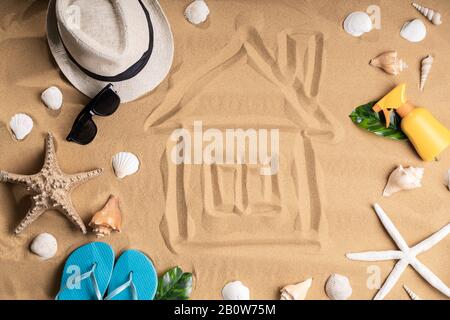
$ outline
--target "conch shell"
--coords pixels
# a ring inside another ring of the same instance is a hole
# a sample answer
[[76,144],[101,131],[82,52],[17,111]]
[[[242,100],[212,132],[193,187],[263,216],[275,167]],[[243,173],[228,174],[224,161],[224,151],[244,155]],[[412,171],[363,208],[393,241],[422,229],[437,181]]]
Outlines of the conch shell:
[[423,91],[427,80],[431,71],[432,66],[434,61],[433,57],[430,55],[429,55],[423,59],[421,63],[421,69],[420,86],[420,90]]
[[388,197],[397,192],[404,190],[409,190],[421,187],[421,181],[423,177],[424,172],[424,168],[419,168],[411,167],[405,168],[401,165],[400,165],[391,173],[386,186],[383,193],[383,197]]
[[401,72],[408,67],[406,63],[402,59],[398,58],[398,52],[393,50],[392,51],[388,51],[381,54],[376,57],[370,61],[370,65],[377,67],[381,69],[387,73],[393,75],[397,75]]
[[420,5],[416,3],[412,3],[413,7],[415,8],[423,15],[435,25],[439,25],[442,24],[441,15],[440,13],[435,11],[431,9]]
[[311,286],[312,282],[312,278],[310,278],[300,283],[293,285],[289,285],[281,289],[281,295],[280,300],[305,300],[309,289]]
[[103,209],[94,214],[92,219],[89,224],[90,227],[93,228],[93,232],[96,234],[97,238],[101,238],[105,236],[110,234],[112,231],[121,232],[122,214],[119,205],[119,198],[115,196],[111,195]]

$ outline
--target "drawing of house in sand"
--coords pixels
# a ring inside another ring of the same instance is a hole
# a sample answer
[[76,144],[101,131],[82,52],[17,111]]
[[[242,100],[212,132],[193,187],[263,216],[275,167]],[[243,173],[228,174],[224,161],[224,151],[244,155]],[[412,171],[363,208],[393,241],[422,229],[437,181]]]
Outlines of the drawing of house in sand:
[[[195,246],[201,249],[208,249],[220,246],[240,246],[266,244],[281,244],[320,248],[327,236],[327,220],[323,208],[323,196],[321,189],[320,169],[314,151],[315,143],[329,142],[337,136],[339,129],[328,112],[317,103],[323,59],[323,35],[319,32],[305,32],[285,31],[279,34],[277,48],[272,51],[266,47],[257,30],[251,27],[240,29],[228,45],[197,69],[195,73],[176,84],[174,90],[169,90],[164,100],[148,118],[145,125],[147,129],[167,137],[167,146],[161,161],[161,172],[163,177],[166,202],[161,228],[167,245],[176,252],[188,246]],[[174,164],[170,157],[170,151],[176,143],[168,139],[172,131],[178,128],[192,129],[194,121],[202,121],[204,129],[215,128],[222,130],[229,128],[279,129],[279,169],[276,175],[260,175],[259,166],[254,164]]]

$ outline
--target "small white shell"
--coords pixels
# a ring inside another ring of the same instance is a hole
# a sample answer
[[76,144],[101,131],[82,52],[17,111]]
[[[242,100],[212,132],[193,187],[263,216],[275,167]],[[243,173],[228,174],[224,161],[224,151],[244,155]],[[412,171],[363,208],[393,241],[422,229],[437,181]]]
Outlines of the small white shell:
[[347,277],[337,274],[333,274],[328,278],[325,289],[328,296],[331,300],[346,300],[350,297],[352,293],[352,289],[349,281]]
[[409,41],[414,43],[419,42],[425,39],[427,32],[425,24],[420,19],[416,19],[405,23],[401,30],[400,35],[405,39]]
[[185,12],[184,14],[186,19],[193,24],[197,25],[204,22],[208,17],[210,12],[208,7],[205,1],[203,0],[196,0],[186,7]]
[[422,300],[419,296],[405,285],[403,285],[403,287],[406,292],[412,301],[413,300]]
[[439,12],[433,10],[433,9],[422,6],[416,3],[412,3],[413,7],[415,8],[423,15],[434,24],[437,25],[438,25],[442,24],[441,15]]
[[280,300],[305,300],[312,283],[312,278],[310,278],[300,283],[293,285],[289,285],[281,289],[281,295]]
[[12,132],[17,140],[22,140],[32,131],[33,127],[33,121],[31,117],[25,114],[20,113],[15,115],[11,118],[9,125]]
[[223,300],[249,300],[250,298],[250,293],[248,288],[242,284],[243,283],[239,281],[235,281],[229,283],[224,286],[222,290],[222,294]]
[[113,169],[117,177],[120,179],[133,174],[137,172],[139,169],[140,162],[136,155],[129,152],[120,152],[115,155],[112,160]]
[[41,94],[41,98],[43,102],[49,109],[54,110],[59,110],[61,107],[63,103],[63,97],[62,93],[58,87],[52,86],[47,89]]
[[345,31],[349,34],[355,37],[359,37],[365,33],[370,32],[373,27],[372,21],[367,13],[363,12],[354,12],[349,14],[344,21],[343,26]]
[[386,186],[383,192],[383,197],[388,197],[397,192],[404,190],[410,190],[421,187],[421,181],[423,177],[424,173],[424,168],[419,168],[411,167],[405,168],[400,164],[390,175]]
[[421,91],[423,91],[425,87],[425,85],[428,79],[431,72],[432,67],[434,60],[432,56],[430,54],[421,61],[421,70],[420,83],[419,87]]
[[34,238],[31,244],[30,249],[32,252],[46,260],[51,258],[55,256],[57,251],[57,242],[56,238],[52,235],[48,233],[42,233],[40,234]]

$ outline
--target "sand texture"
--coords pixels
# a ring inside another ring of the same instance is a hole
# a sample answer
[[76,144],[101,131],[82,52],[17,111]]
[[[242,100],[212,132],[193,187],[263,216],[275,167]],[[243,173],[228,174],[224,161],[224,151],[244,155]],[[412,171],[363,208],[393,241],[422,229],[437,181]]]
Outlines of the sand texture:
[[[123,214],[123,231],[102,239],[114,247],[117,254],[129,248],[141,250],[151,257],[159,273],[177,264],[195,275],[194,299],[220,299],[221,288],[227,281],[240,280],[250,288],[251,299],[279,299],[279,290],[286,285],[314,278],[308,299],[326,299],[325,281],[332,272],[347,275],[353,288],[352,299],[372,299],[377,289],[366,287],[370,272],[378,268],[383,282],[394,265],[394,261],[368,263],[347,260],[345,252],[395,249],[395,245],[385,232],[371,206],[379,202],[411,246],[435,232],[450,221],[450,193],[446,187],[445,175],[450,166],[450,150],[441,155],[439,162],[423,163],[408,143],[379,138],[355,127],[348,117],[354,107],[379,98],[396,84],[407,82],[409,101],[427,108],[450,128],[450,40],[450,2],[431,0],[425,4],[442,12],[444,23],[437,27],[425,20],[429,35],[423,42],[413,45],[400,37],[399,30],[406,21],[420,16],[408,1],[244,0],[240,1],[208,0],[211,14],[207,22],[199,26],[190,25],[182,13],[190,0],[160,0],[171,24],[175,42],[175,58],[170,74],[155,91],[133,102],[122,105],[113,116],[95,119],[99,134],[92,144],[81,146],[64,141],[73,120],[89,99],[71,86],[59,71],[48,49],[45,36],[46,1],[3,0],[0,8],[0,170],[24,174],[36,173],[42,165],[45,138],[49,130],[54,135],[59,163],[63,172],[72,173],[103,167],[103,175],[76,189],[72,195],[73,203],[86,225],[112,193],[120,198]],[[48,211],[19,235],[12,233],[26,213],[30,203],[23,187],[0,183],[0,299],[52,299],[57,292],[63,264],[68,254],[82,244],[95,240],[95,234],[84,235],[57,212]],[[260,164],[174,164],[169,154],[176,143],[169,138],[175,129],[193,130],[195,121],[201,121],[204,129],[279,129],[279,169],[275,175],[260,175]],[[423,188],[383,198],[381,194],[389,173],[399,164],[426,167]],[[358,38],[350,37],[341,27],[343,19],[352,11],[365,11],[370,4],[381,6],[381,28]],[[409,299],[401,285],[405,284],[424,299],[446,299],[409,267],[386,299]],[[446,239],[418,258],[450,286],[449,258],[450,239]],[[381,52],[395,48],[410,67],[398,76],[390,76],[367,64]],[[58,239],[58,252],[55,258],[43,262],[29,251],[30,240],[43,231],[53,234]],[[137,174],[118,180],[111,166],[112,155],[127,150],[139,156],[141,166]],[[28,113],[36,123],[32,133],[21,143],[13,139],[8,127],[9,119],[18,112]],[[40,102],[40,92],[52,85],[58,86],[65,95],[61,112],[51,112]],[[420,62],[427,54],[434,54],[434,65],[423,94],[418,90]]]

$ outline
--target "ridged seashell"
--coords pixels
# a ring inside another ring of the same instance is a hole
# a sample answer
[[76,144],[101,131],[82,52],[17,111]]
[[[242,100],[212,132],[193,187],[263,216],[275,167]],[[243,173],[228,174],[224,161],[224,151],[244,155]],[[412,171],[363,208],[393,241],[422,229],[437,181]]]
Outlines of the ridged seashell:
[[441,15],[440,13],[435,11],[431,9],[420,5],[416,3],[412,3],[413,6],[423,15],[434,24],[437,25],[438,25],[442,24]]
[[281,289],[281,295],[280,300],[305,300],[312,283],[312,278],[310,278],[300,283],[293,285],[289,285]]
[[56,238],[52,235],[48,233],[41,233],[33,239],[32,244],[31,242],[30,250],[37,255],[46,260],[51,258],[55,256],[57,252],[57,242]]
[[355,37],[359,37],[364,34],[371,31],[373,27],[372,20],[366,12],[354,12],[349,14],[344,21],[343,26],[345,31],[349,34]]
[[376,57],[370,61],[370,65],[377,67],[381,69],[387,73],[393,75],[397,75],[409,66],[405,63],[402,59],[398,58],[398,52],[393,50],[394,51],[388,51],[381,54]]
[[411,299],[412,300],[422,300],[421,298],[405,285],[403,285],[404,290],[405,290]]
[[10,128],[12,132],[17,140],[22,140],[32,131],[33,127],[33,121],[31,117],[25,114],[21,113],[20,113],[13,116],[10,121]]
[[63,97],[62,93],[58,87],[52,86],[47,89],[41,94],[41,98],[43,102],[49,109],[54,110],[58,110],[61,108],[63,101]]
[[405,168],[400,164],[390,175],[386,186],[383,192],[383,197],[388,197],[397,192],[404,190],[409,190],[421,187],[421,181],[423,177],[424,173],[424,168],[419,168],[411,167]]
[[204,22],[208,18],[210,11],[205,1],[203,0],[195,0],[190,4],[186,7],[185,12],[184,14],[186,19],[191,23],[196,25]]
[[99,211],[95,213],[89,224],[90,227],[93,228],[93,232],[95,233],[97,238],[101,238],[110,234],[112,231],[121,232],[122,216],[119,204],[119,198],[115,196],[111,195],[108,200],[105,206]]
[[405,23],[401,30],[400,35],[405,39],[409,41],[414,43],[419,42],[425,39],[427,32],[425,25],[420,19],[416,19]]
[[328,278],[325,289],[328,296],[331,300],[347,300],[352,294],[352,288],[349,281],[347,277],[337,274],[333,274]]
[[136,155],[129,152],[120,152],[113,157],[112,162],[113,168],[116,175],[119,179],[121,179],[127,176],[131,175],[135,173],[139,170],[140,163]]
[[250,298],[250,292],[248,288],[244,285],[243,285],[241,281],[236,281],[228,283],[224,286],[222,290],[222,294],[223,300],[249,300]]
[[420,86],[420,90],[423,91],[427,80],[428,80],[431,70],[434,60],[432,56],[430,55],[426,56],[421,62],[421,67]]

